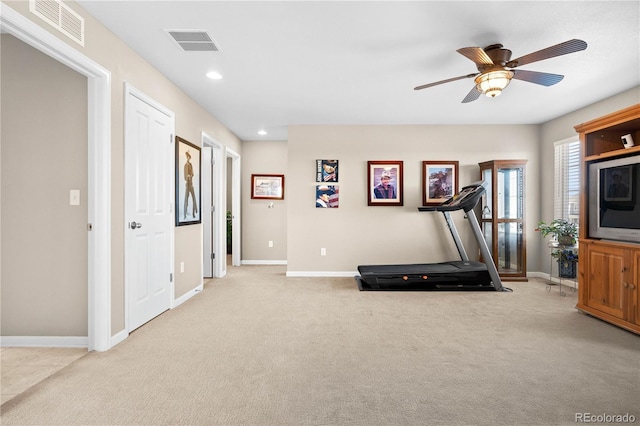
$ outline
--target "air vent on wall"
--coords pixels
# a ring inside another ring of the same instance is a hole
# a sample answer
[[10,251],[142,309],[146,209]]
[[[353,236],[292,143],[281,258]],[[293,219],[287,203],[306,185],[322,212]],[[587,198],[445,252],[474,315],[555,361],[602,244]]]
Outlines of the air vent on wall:
[[216,52],[220,50],[208,33],[201,30],[165,30],[180,47],[185,51],[212,51]]
[[84,27],[85,23],[83,18],[60,0],[30,0],[30,11],[82,46],[84,46]]

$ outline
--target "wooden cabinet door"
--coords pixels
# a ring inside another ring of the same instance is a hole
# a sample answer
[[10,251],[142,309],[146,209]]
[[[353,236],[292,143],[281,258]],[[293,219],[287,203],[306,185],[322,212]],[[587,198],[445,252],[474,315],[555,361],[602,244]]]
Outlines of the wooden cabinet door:
[[595,246],[590,246],[588,253],[587,305],[591,307],[621,319],[625,317],[625,311],[623,305],[624,301],[623,291],[625,250],[610,247],[602,248]]
[[625,281],[623,285],[627,293],[627,307],[628,316],[627,320],[633,324],[640,325],[640,292],[639,288],[640,282],[640,250],[630,250],[629,253],[630,261],[625,269]]

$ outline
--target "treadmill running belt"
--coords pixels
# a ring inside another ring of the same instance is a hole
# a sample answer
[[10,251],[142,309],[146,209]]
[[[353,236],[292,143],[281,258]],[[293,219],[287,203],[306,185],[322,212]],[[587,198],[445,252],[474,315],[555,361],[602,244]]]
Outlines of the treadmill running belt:
[[382,265],[373,265],[359,266],[360,277],[357,277],[360,290],[432,291],[443,290],[495,290],[485,263],[473,261],[454,261],[434,264]]

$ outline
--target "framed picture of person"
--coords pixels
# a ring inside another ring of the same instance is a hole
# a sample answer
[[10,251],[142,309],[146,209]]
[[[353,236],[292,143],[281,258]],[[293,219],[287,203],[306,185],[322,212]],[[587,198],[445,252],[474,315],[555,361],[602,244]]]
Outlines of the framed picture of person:
[[316,160],[316,182],[338,182],[338,160]]
[[422,206],[434,206],[443,203],[458,193],[458,161],[422,161]]
[[251,199],[277,199],[281,200],[284,199],[284,175],[280,174],[251,174]]
[[316,208],[339,208],[339,185],[316,185]]
[[368,161],[367,179],[368,185],[367,194],[368,192],[368,206],[403,206],[403,161]]
[[459,161],[422,161],[423,180],[422,184],[423,202],[423,206],[431,206],[441,204],[453,196],[458,193],[458,173]]
[[176,222],[176,226],[180,226],[201,223],[201,155],[201,151],[200,147],[177,136],[176,137],[176,150],[175,155],[176,179],[175,190],[176,198],[175,202]]

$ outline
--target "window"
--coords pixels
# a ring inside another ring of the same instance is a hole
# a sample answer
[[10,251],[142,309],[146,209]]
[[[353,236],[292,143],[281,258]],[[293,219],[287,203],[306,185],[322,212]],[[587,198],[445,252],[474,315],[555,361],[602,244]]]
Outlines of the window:
[[574,138],[555,143],[555,158],[554,163],[555,167],[554,184],[554,218],[560,218],[569,220],[577,223],[579,216],[580,176],[580,141]]

